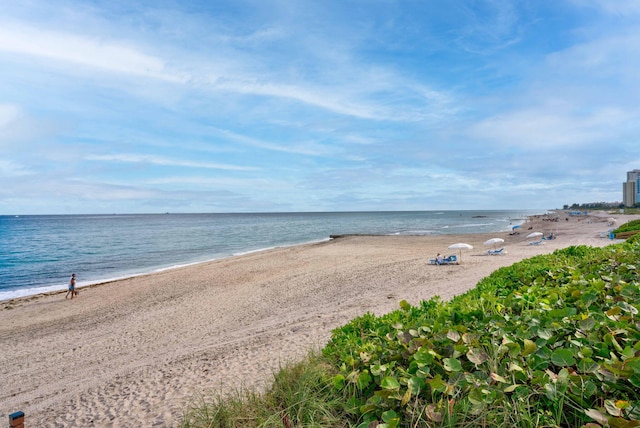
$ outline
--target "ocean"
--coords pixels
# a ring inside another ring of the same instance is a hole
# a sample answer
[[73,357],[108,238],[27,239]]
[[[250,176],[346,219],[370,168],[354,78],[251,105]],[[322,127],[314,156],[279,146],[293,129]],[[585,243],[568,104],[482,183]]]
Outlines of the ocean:
[[498,232],[510,230],[511,226],[522,223],[528,217],[541,211],[502,211],[433,211],[387,212],[275,213],[85,215],[54,215],[0,216],[0,300],[65,289],[71,273],[76,273],[79,286],[139,275],[161,270],[273,248],[327,240],[333,235],[352,234],[396,235],[432,235]]

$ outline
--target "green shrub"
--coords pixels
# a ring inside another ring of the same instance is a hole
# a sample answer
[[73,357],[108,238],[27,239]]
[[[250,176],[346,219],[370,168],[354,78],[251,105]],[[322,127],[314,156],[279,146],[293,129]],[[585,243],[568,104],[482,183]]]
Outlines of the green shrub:
[[631,236],[632,237],[627,238],[626,242],[631,244],[635,244],[640,243],[640,233],[636,234]]
[[412,426],[418,421],[425,424],[446,423],[450,426],[462,426],[480,418],[483,424],[505,426],[504,412],[507,408],[533,422],[562,426],[578,426],[595,421],[621,426],[637,426],[640,414],[640,336],[637,317],[640,300],[636,266],[640,245],[625,244],[603,248],[571,247],[543,256],[535,257],[498,270],[478,283],[476,288],[443,304],[437,297],[414,307],[402,301],[401,309],[377,318],[367,314],[334,331],[323,355],[333,360],[340,373],[333,378],[335,388],[350,391],[353,404],[358,407],[361,428],[376,420],[387,427]]
[[636,220],[633,220],[623,224],[619,227],[613,231],[614,234],[632,231],[640,230],[640,219]]

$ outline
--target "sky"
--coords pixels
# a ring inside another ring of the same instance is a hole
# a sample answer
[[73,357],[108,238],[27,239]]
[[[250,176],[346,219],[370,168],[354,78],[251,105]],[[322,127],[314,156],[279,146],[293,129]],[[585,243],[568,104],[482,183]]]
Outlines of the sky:
[[552,209],[577,203],[621,201],[626,172],[640,166],[640,0],[228,0],[206,1],[184,0],[23,0],[0,2],[0,214],[157,213],[526,209]]

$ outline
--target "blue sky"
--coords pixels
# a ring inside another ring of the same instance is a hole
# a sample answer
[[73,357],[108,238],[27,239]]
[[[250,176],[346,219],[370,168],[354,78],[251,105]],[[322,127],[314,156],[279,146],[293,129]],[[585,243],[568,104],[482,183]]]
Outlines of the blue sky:
[[620,201],[625,172],[640,167],[640,2],[636,0],[468,0],[327,0],[129,1],[22,0],[0,3],[0,214],[313,211],[554,208],[577,202]]

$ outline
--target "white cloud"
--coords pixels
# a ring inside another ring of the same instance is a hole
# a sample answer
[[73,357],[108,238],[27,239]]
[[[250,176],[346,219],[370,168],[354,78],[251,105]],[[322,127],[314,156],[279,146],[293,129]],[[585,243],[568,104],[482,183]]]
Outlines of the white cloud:
[[173,82],[184,82],[184,78],[168,70],[165,61],[157,57],[141,52],[137,48],[130,46],[123,42],[108,41],[93,37],[56,31],[50,31],[28,26],[12,24],[4,22],[0,24],[0,51],[32,56],[100,69],[106,71],[153,78]]
[[238,142],[245,145],[258,148],[272,151],[313,156],[328,156],[332,155],[332,151],[325,147],[314,142],[298,143],[287,145],[281,144],[277,144],[249,137],[226,130],[216,129],[217,132],[226,139]]
[[252,171],[259,170],[259,168],[215,163],[180,160],[159,156],[151,155],[129,154],[121,154],[119,155],[89,155],[85,157],[86,160],[93,161],[113,162],[132,163],[140,163],[164,166],[182,167],[195,168],[214,169],[234,171]]

